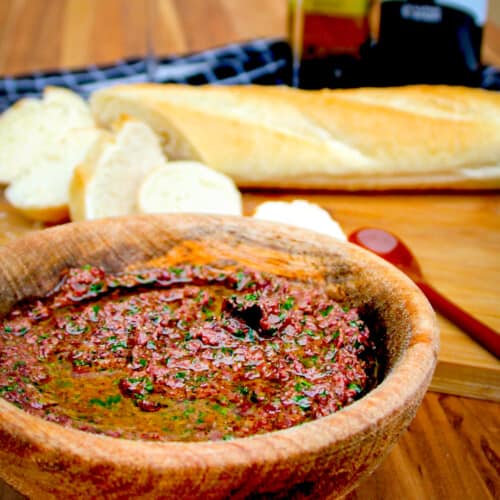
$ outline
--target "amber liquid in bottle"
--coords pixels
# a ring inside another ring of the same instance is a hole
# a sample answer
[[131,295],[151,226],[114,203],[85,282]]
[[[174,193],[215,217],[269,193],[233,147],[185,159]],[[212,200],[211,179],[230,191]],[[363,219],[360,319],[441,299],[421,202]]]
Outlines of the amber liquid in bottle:
[[362,46],[369,40],[370,32],[368,17],[370,4],[369,0],[289,0],[289,34],[294,60],[294,85],[306,88],[316,88],[340,86],[352,86],[357,85]]

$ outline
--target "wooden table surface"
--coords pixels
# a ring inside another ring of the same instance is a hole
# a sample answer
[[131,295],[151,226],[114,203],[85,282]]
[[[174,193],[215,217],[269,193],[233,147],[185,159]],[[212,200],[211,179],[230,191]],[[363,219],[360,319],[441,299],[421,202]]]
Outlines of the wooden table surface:
[[[283,36],[286,31],[286,0],[152,0],[154,12],[149,23],[143,0],[0,0],[0,76],[62,66],[75,67],[91,63],[110,62],[118,58],[146,54],[148,29],[157,54],[183,53],[229,42],[263,36]],[[495,329],[500,330],[500,268],[498,260],[500,245],[500,195],[496,193],[452,194],[305,194],[263,193],[245,193],[245,211],[248,215],[260,201],[270,199],[304,197],[327,208],[347,232],[364,225],[377,225],[393,231],[402,237],[416,253],[428,278],[438,288]],[[499,403],[429,392],[410,427],[378,470],[350,495],[348,499],[477,499],[500,498]],[[35,227],[13,211],[0,198],[0,243]],[[500,20],[490,19],[484,34],[483,61],[500,66]],[[23,498],[0,480],[0,500]],[[457,334],[455,327],[439,317],[443,336]]]

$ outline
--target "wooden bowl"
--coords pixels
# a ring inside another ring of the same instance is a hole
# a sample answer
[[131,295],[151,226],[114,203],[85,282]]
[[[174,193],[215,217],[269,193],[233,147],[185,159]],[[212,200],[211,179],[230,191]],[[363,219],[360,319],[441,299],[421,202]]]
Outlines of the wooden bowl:
[[213,498],[257,496],[286,497],[317,497],[345,494],[375,469],[413,418],[431,379],[437,358],[438,334],[434,313],[423,295],[402,273],[377,257],[355,246],[307,231],[244,218],[185,215],[166,215],[113,219],[65,225],[34,233],[0,248],[0,315],[4,315],[15,303],[23,298],[44,295],[55,286],[63,269],[88,263],[101,266],[110,271],[120,271],[132,264],[160,258],[156,263],[218,263],[231,261],[294,278],[308,278],[325,282],[333,295],[346,298],[351,305],[362,305],[385,353],[386,366],[383,381],[363,398],[335,414],[289,429],[229,441],[188,443],[135,441],[102,436],[67,428],[30,415],[0,398],[0,476],[23,494],[36,498],[62,497],[155,498]]

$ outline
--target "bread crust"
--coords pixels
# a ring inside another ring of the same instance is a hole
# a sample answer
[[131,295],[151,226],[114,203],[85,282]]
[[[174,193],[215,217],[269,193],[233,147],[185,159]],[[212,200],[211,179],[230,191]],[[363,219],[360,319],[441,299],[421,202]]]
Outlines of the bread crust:
[[17,210],[25,216],[30,219],[41,222],[60,223],[67,221],[69,217],[68,205],[58,205],[60,206],[23,208],[16,207]]
[[69,186],[69,215],[72,221],[79,221],[87,219],[87,201],[86,192],[87,186],[91,181],[97,160],[105,146],[113,142],[113,136],[110,132],[104,131],[101,137],[87,154],[84,162],[76,167],[73,173]]
[[190,157],[197,159],[232,177],[239,186],[256,188],[313,188],[346,190],[433,189],[496,189],[500,187],[500,94],[483,90],[457,87],[418,85],[398,88],[306,91],[284,87],[240,86],[212,86],[194,87],[179,85],[136,84],[104,89],[95,93],[90,101],[92,110],[98,122],[107,125],[121,115],[128,114],[145,121],[165,138],[165,147],[171,159]]

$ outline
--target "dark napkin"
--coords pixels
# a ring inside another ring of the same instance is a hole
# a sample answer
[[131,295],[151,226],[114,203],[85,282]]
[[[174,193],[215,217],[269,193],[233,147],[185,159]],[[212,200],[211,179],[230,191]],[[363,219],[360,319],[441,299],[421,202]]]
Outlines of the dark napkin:
[[[157,81],[198,85],[203,84],[243,84],[282,85],[291,83],[292,67],[291,49],[284,39],[271,38],[232,44],[184,56],[163,58],[156,62],[155,77]],[[92,65],[82,69],[45,72],[38,72],[13,78],[9,77],[0,78],[0,111],[4,110],[20,98],[40,96],[45,86],[49,85],[69,88],[86,97],[99,88],[117,84],[147,82],[147,62],[142,59],[128,59],[119,61],[114,65],[100,66]],[[481,87],[491,89],[500,90],[500,70],[492,67],[484,67],[481,73]],[[341,80],[332,81],[332,86],[352,86],[343,75]],[[369,84],[370,78],[365,83]]]
[[[291,53],[288,43],[280,39],[259,39],[245,43],[232,44],[184,56],[163,58],[155,62],[155,80],[161,82],[180,83],[197,85],[204,84],[249,84],[278,85],[291,83]],[[40,96],[44,88],[49,85],[69,88],[86,97],[99,88],[118,84],[147,82],[147,62],[143,59],[128,59],[119,61],[115,65],[99,66],[94,65],[73,71],[65,70],[46,72],[38,72],[13,78],[0,78],[0,111],[4,110],[20,98]]]

